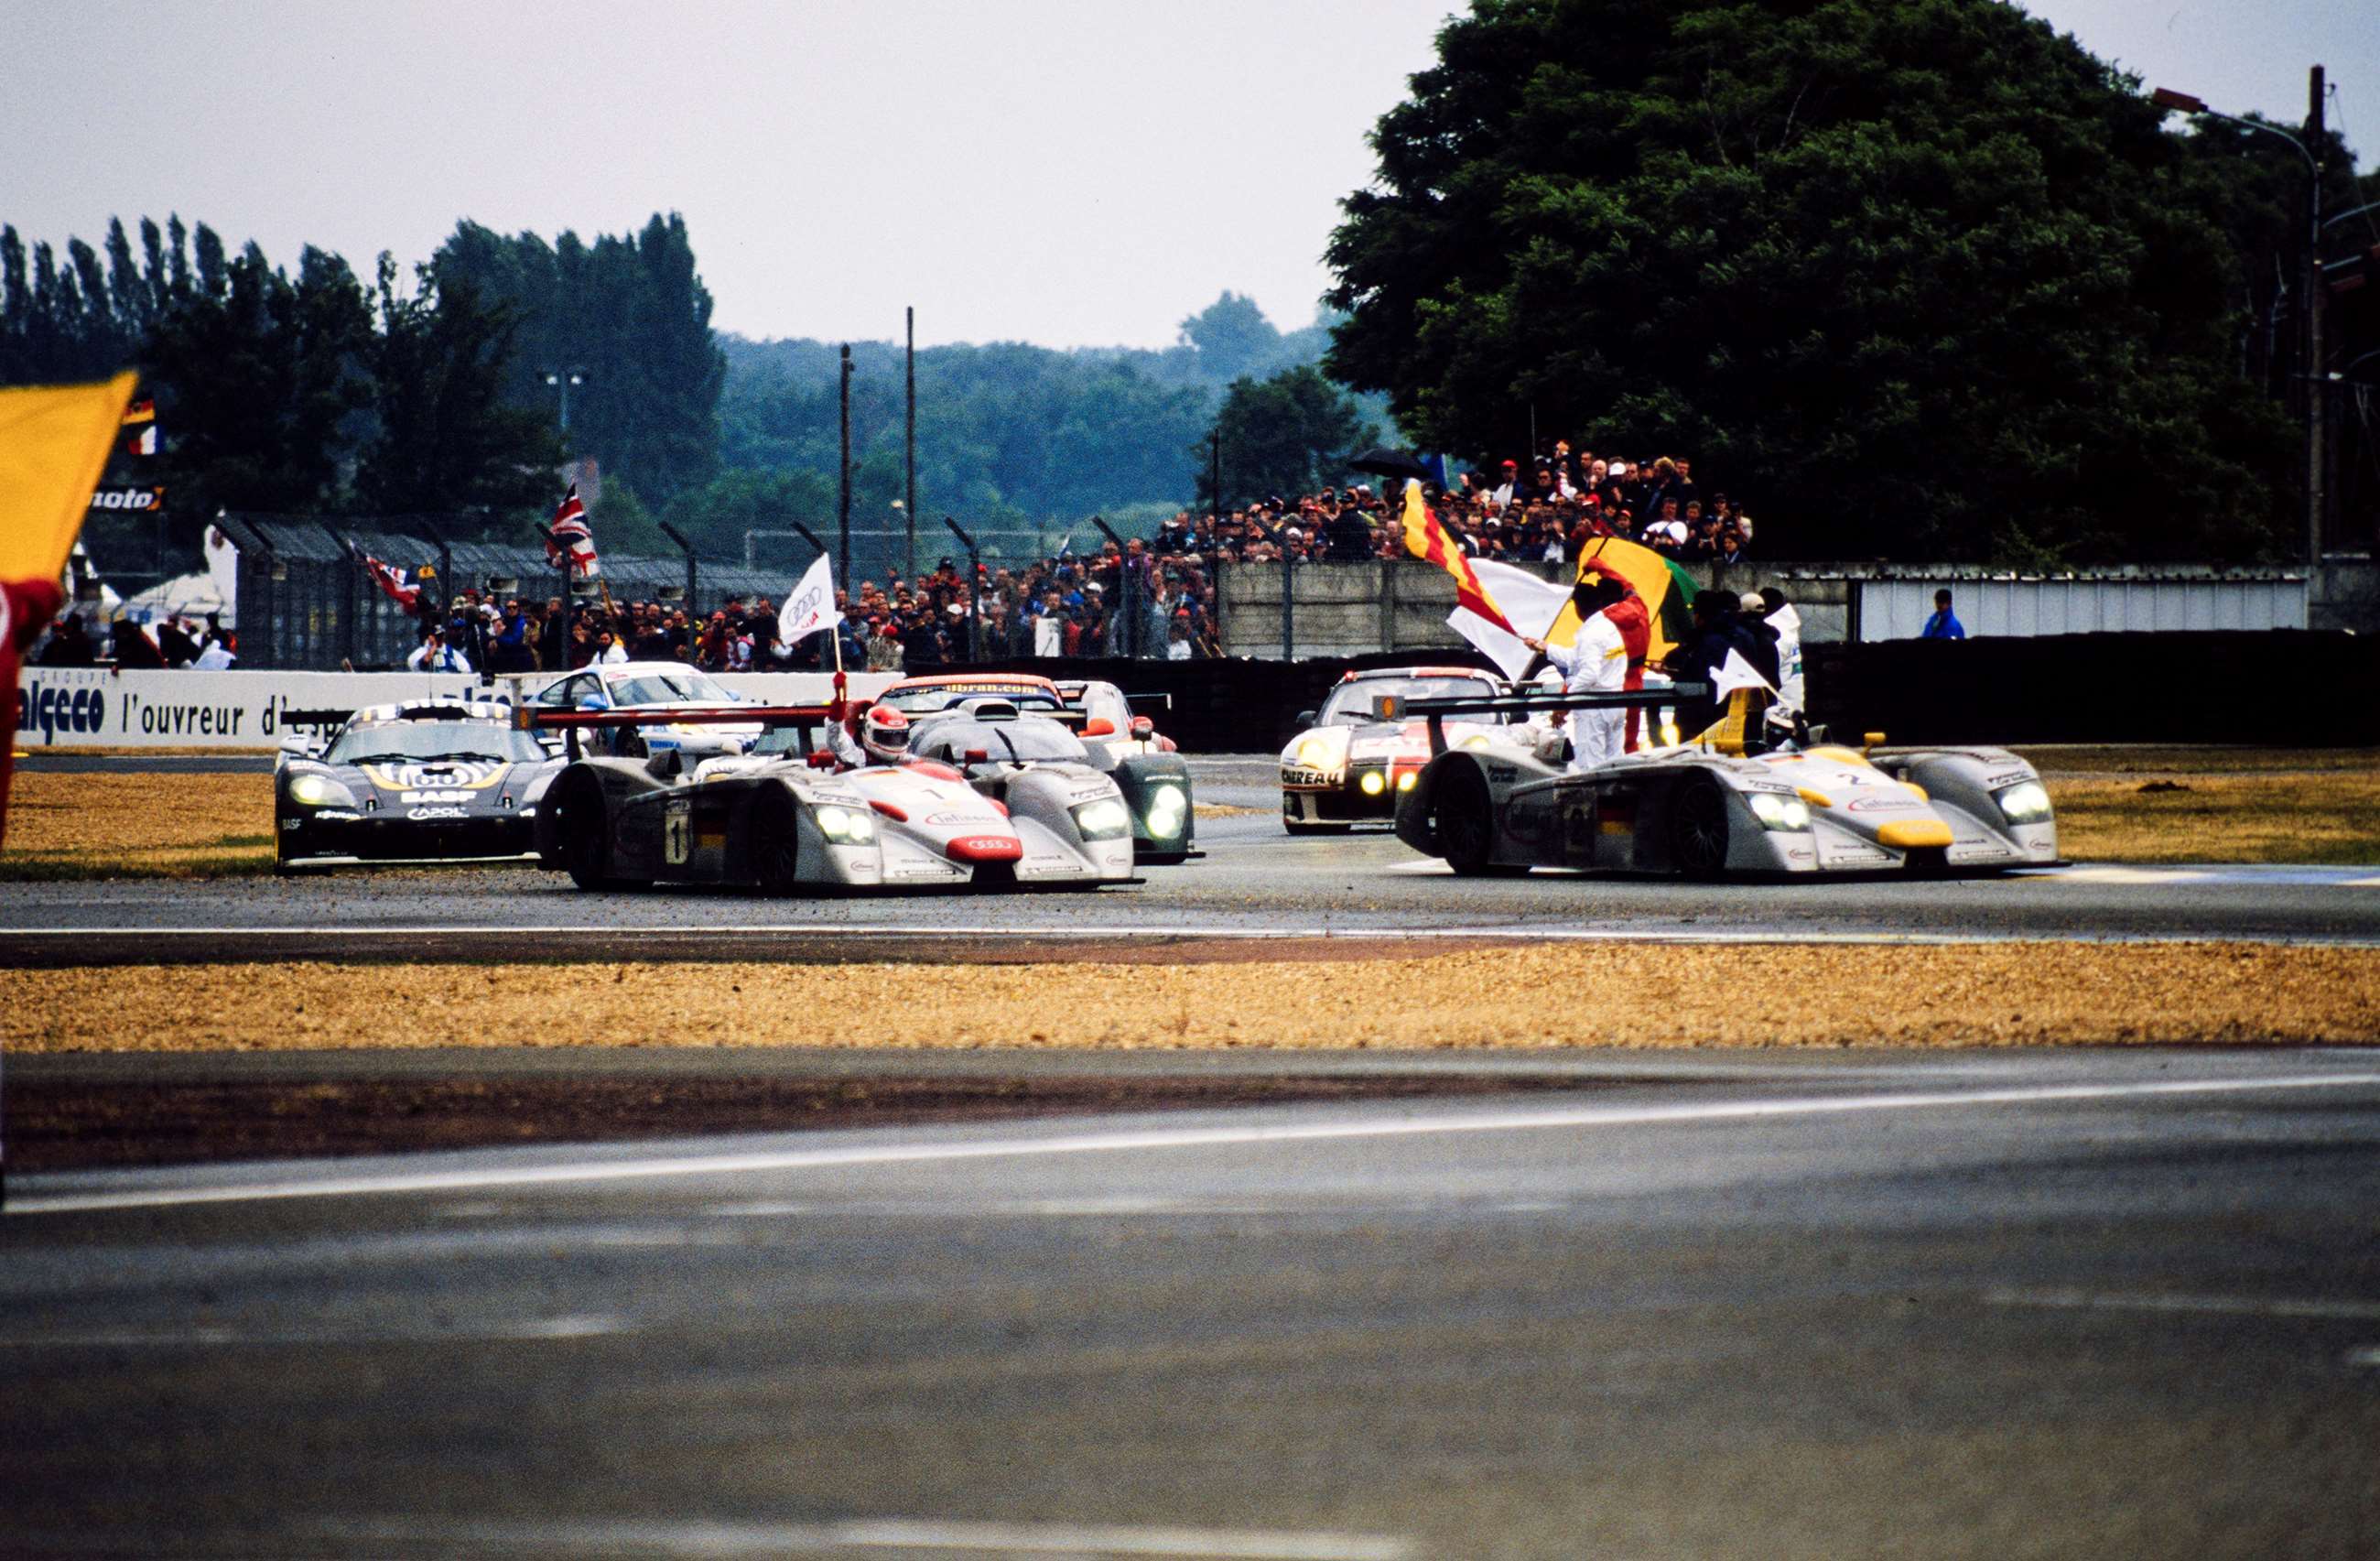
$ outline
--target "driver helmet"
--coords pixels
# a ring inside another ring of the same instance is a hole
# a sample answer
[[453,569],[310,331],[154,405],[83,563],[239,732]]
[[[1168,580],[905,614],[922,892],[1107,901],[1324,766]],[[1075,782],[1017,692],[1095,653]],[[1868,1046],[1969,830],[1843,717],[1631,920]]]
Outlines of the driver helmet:
[[864,718],[861,736],[862,746],[870,757],[886,763],[897,763],[908,757],[909,722],[903,713],[880,703],[870,708]]

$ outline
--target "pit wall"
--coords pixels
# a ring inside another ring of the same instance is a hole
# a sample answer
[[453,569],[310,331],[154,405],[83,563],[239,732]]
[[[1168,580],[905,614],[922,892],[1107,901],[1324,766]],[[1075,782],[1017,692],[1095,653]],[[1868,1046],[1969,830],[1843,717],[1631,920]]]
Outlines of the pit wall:
[[[290,710],[347,709],[412,699],[438,697],[512,703],[523,685],[532,693],[552,680],[548,674],[484,683],[477,676],[403,673],[129,671],[30,666],[19,669],[16,744],[20,750],[62,747],[272,750],[290,735],[281,718]],[[717,680],[738,693],[777,703],[821,701],[832,695],[832,675],[821,673],[721,675]],[[855,696],[870,696],[893,681],[889,674],[855,674],[849,683]]]

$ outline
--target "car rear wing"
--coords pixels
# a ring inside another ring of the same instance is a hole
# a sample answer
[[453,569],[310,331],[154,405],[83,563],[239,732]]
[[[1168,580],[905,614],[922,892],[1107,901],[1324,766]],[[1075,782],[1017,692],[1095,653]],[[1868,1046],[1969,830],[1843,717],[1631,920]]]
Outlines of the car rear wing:
[[832,703],[799,705],[745,704],[723,706],[579,710],[525,705],[514,706],[514,728],[532,732],[552,730],[562,731],[571,758],[578,757],[578,733],[583,730],[667,726],[710,726],[741,725],[777,726],[840,720],[844,709]]
[[1374,718],[1386,722],[1418,717],[1426,720],[1432,755],[1447,750],[1443,724],[1449,716],[1524,717],[1538,713],[1591,709],[1649,709],[1707,698],[1710,686],[1700,683],[1682,683],[1635,690],[1580,691],[1539,690],[1491,695],[1451,696],[1433,699],[1410,699],[1395,694],[1378,695],[1373,701]]
[[276,718],[279,727],[326,730],[344,724],[356,713],[355,708],[290,709],[280,712]]

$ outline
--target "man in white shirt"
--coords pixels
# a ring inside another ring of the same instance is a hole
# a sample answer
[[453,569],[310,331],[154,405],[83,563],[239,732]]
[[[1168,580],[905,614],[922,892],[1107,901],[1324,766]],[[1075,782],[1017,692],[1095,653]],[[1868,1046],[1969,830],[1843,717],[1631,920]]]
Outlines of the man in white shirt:
[[[1623,635],[1602,610],[1620,598],[1625,588],[1601,575],[1574,588],[1572,600],[1584,616],[1571,647],[1554,646],[1535,638],[1524,639],[1529,648],[1542,652],[1563,677],[1565,692],[1618,692],[1625,687],[1627,654]],[[1625,750],[1625,712],[1621,708],[1587,709],[1569,712],[1572,750],[1571,773],[1581,774],[1618,759]]]
[[433,627],[425,632],[422,642],[407,658],[407,665],[409,670],[443,673],[467,673],[473,671],[467,659],[445,644],[442,629]]

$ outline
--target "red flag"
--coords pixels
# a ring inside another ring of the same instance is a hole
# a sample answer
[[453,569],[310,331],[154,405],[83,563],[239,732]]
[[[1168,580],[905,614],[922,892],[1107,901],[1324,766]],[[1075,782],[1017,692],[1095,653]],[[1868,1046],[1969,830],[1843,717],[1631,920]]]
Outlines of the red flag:
[[576,482],[572,483],[552,519],[546,538],[546,549],[550,564],[559,569],[566,558],[572,572],[592,578],[600,572],[597,554]]

